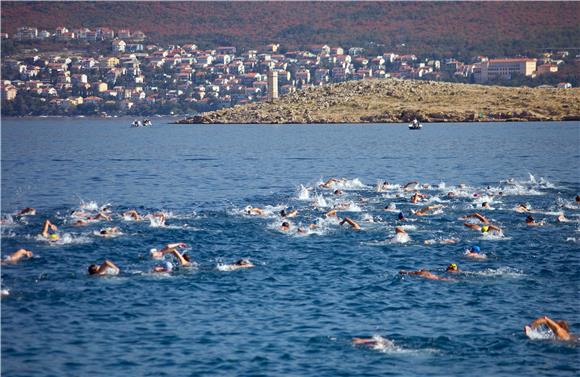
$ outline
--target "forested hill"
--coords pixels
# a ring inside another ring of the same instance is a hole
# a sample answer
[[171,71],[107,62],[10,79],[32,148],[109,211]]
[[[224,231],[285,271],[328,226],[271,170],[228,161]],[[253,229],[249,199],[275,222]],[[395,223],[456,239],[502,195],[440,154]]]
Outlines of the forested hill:
[[281,43],[283,48],[295,48],[309,44],[322,43],[346,47],[357,46],[370,47],[379,45],[379,49],[420,54],[437,54],[456,57],[483,54],[493,56],[522,54],[548,47],[574,47],[580,39],[580,2],[237,2],[24,2],[2,1],[2,32],[12,33],[20,26],[34,26],[44,29],[54,29],[58,26],[95,28],[101,26],[144,31],[153,41],[168,42],[192,42],[204,47],[231,45],[242,47],[254,47],[274,42]]

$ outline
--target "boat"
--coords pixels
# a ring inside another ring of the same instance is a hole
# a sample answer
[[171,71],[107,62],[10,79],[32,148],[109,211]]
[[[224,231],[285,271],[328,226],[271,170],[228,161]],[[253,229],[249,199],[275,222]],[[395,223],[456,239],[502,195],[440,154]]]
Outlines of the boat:
[[142,122],[138,120],[134,120],[131,125],[132,128],[136,128],[141,127],[143,126]]
[[414,119],[412,123],[410,124],[409,125],[409,129],[414,130],[418,130],[422,128],[421,122],[420,124],[417,119]]
[[142,123],[144,127],[147,126],[152,126],[152,122],[148,119],[144,119]]

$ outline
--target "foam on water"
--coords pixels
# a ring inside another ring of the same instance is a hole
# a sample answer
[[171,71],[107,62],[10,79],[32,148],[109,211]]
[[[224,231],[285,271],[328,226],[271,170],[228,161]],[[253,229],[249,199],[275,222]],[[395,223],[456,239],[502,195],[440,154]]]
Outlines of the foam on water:
[[309,189],[302,185],[300,185],[300,189],[298,193],[297,199],[299,200],[306,201],[310,200],[310,193]]

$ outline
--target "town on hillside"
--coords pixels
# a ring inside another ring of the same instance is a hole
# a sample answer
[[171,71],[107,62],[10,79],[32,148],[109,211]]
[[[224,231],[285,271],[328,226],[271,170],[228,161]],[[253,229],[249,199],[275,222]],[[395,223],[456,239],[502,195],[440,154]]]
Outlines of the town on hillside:
[[[476,56],[467,61],[451,58],[440,60],[432,58],[419,58],[415,55],[386,51],[380,55],[372,55],[362,47],[352,46],[347,48],[325,45],[313,45],[298,51],[288,51],[277,43],[254,49],[240,50],[233,46],[220,46],[213,49],[201,49],[194,43],[162,46],[149,41],[143,32],[126,29],[113,30],[109,27],[72,29],[60,26],[55,30],[39,30],[34,27],[20,27],[14,35],[0,34],[3,44],[1,87],[3,115],[111,115],[193,114],[276,97],[309,87],[354,80],[385,78],[412,79],[490,84],[541,86],[556,88],[569,88],[578,83],[559,81],[559,74],[568,66],[580,63],[580,55],[575,55],[573,50],[548,50],[539,52],[537,56],[492,58],[484,56]],[[59,52],[45,53],[33,47],[35,43],[49,42],[56,46],[81,40],[86,50],[61,48]],[[3,47],[8,42],[23,43],[30,47],[10,52]],[[96,50],[85,47],[97,43],[107,48]]]

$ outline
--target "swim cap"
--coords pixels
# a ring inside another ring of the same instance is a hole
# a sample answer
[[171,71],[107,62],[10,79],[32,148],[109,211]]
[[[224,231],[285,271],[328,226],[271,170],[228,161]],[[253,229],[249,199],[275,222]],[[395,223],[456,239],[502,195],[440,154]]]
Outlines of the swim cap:
[[173,265],[172,263],[168,261],[164,261],[162,264],[162,265],[167,272],[171,272],[173,269]]
[[52,234],[48,237],[51,239],[58,239],[58,235],[56,234]]
[[447,270],[451,270],[456,271],[458,270],[458,266],[454,263],[453,263],[449,265],[448,264]]
[[489,231],[489,226],[487,225],[485,225],[481,227],[481,232],[484,233]]
[[481,251],[479,246],[474,245],[474,247],[473,245],[470,249],[471,252],[478,253]]
[[398,217],[399,220],[403,220],[404,218],[404,214],[401,212],[399,212]]

